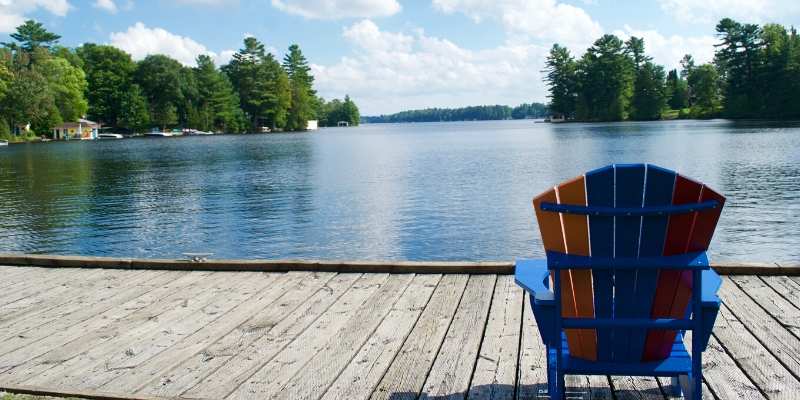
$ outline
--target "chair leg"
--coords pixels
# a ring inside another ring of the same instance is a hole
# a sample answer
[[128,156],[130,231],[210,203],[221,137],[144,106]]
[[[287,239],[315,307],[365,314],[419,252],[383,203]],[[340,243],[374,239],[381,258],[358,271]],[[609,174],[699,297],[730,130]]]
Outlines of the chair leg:
[[566,398],[566,394],[565,375],[562,373],[558,373],[558,400],[561,400]]
[[681,397],[682,393],[681,385],[678,376],[673,376],[675,377],[671,377],[671,380],[670,385],[668,391],[669,391],[668,395],[676,398]]
[[685,399],[690,400],[699,400],[702,398],[698,396],[696,398],[693,396],[695,383],[696,380],[691,378],[689,375],[679,375],[678,378],[679,385]]

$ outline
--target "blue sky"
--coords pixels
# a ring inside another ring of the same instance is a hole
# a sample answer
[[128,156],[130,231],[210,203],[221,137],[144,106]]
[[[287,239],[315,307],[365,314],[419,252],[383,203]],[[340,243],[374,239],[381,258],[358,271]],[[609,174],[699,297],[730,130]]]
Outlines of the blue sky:
[[0,0],[0,40],[8,41],[8,34],[23,20],[32,17],[63,36],[61,43],[73,47],[85,42],[108,43],[124,49],[138,59],[153,53],[167,53],[189,66],[198,54],[211,53],[221,64],[227,61],[246,35],[256,36],[278,55],[293,42],[299,44],[314,68],[319,93],[328,99],[350,93],[365,114],[389,113],[411,108],[460,106],[479,104],[511,104],[546,100],[540,72],[547,51],[554,41],[566,45],[578,55],[602,33],[643,36],[649,53],[660,63],[673,68],[684,53],[692,53],[700,61],[709,61],[713,52],[715,22],[725,15],[748,22],[777,22],[788,25],[800,23],[800,0],[653,0],[649,1],[571,0],[137,0]]

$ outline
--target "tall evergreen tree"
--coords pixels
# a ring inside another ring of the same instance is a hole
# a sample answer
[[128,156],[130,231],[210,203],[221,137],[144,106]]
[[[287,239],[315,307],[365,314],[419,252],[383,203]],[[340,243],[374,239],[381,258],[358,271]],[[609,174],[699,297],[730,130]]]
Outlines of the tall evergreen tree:
[[197,111],[199,118],[199,124],[195,126],[202,130],[217,130],[227,132],[239,132],[241,128],[239,124],[240,119],[239,110],[239,99],[226,75],[217,70],[212,59],[206,55],[200,55],[197,60],[197,66],[194,71],[199,92]]
[[575,117],[577,94],[577,64],[567,48],[555,44],[551,49],[548,57],[546,61],[546,66],[543,72],[546,73],[545,80],[549,89],[550,109],[552,113],[562,115],[567,118],[571,118]]
[[3,43],[4,46],[16,49],[18,47],[24,51],[31,52],[40,47],[49,48],[57,43],[61,36],[46,30],[42,23],[31,20],[27,20],[24,24],[16,28],[15,32],[10,34],[11,38],[20,43],[19,45],[15,43]]
[[680,110],[689,106],[688,99],[688,87],[686,81],[681,78],[677,70],[673,69],[667,74],[666,87],[667,104],[672,109]]
[[316,94],[313,89],[313,77],[310,72],[310,68],[306,59],[302,53],[298,45],[294,44],[289,47],[289,51],[285,56],[283,62],[283,68],[288,76],[291,95],[291,103],[288,113],[286,126],[288,130],[305,130],[307,125],[307,121],[313,117],[313,102]]
[[753,117],[761,115],[763,100],[757,74],[760,67],[761,30],[758,25],[750,24],[742,24],[726,17],[717,24],[716,29],[718,36],[722,42],[717,45],[716,59],[718,67],[722,70],[725,80],[725,105],[726,113],[732,116]]
[[580,81],[576,111],[577,118],[585,120],[616,121],[627,119],[631,96],[633,92],[633,60],[627,56],[627,52],[623,42],[616,36],[607,34],[596,41],[587,51],[578,63],[578,77]]

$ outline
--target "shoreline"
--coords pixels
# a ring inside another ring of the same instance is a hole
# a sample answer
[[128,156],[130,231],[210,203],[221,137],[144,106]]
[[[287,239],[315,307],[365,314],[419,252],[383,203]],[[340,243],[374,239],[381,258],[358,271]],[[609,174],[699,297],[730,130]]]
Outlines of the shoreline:
[[[130,258],[120,257],[104,257],[69,255],[48,255],[0,253],[0,265],[54,268],[90,268],[123,269],[207,271],[289,272],[294,271],[352,273],[369,273],[492,274],[507,275],[514,274],[514,261],[395,261],[349,260],[241,259],[209,259],[203,262],[194,262],[183,259]],[[792,262],[763,262],[728,261],[724,262],[712,262],[711,267],[721,275],[783,275],[800,276],[800,263]]]

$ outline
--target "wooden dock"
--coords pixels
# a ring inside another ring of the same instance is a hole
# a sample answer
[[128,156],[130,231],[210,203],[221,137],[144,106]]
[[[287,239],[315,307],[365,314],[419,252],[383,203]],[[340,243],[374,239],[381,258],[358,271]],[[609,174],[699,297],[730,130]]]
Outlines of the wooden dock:
[[[533,399],[546,388],[544,350],[526,297],[510,275],[379,273],[301,271],[283,272],[240,272],[0,266],[0,390],[102,399],[185,398],[210,399]],[[769,276],[742,275],[726,276],[720,294],[723,304],[708,350],[704,353],[705,399],[800,399],[800,278],[773,274]],[[571,399],[672,399],[666,380],[644,377],[568,376]]]

